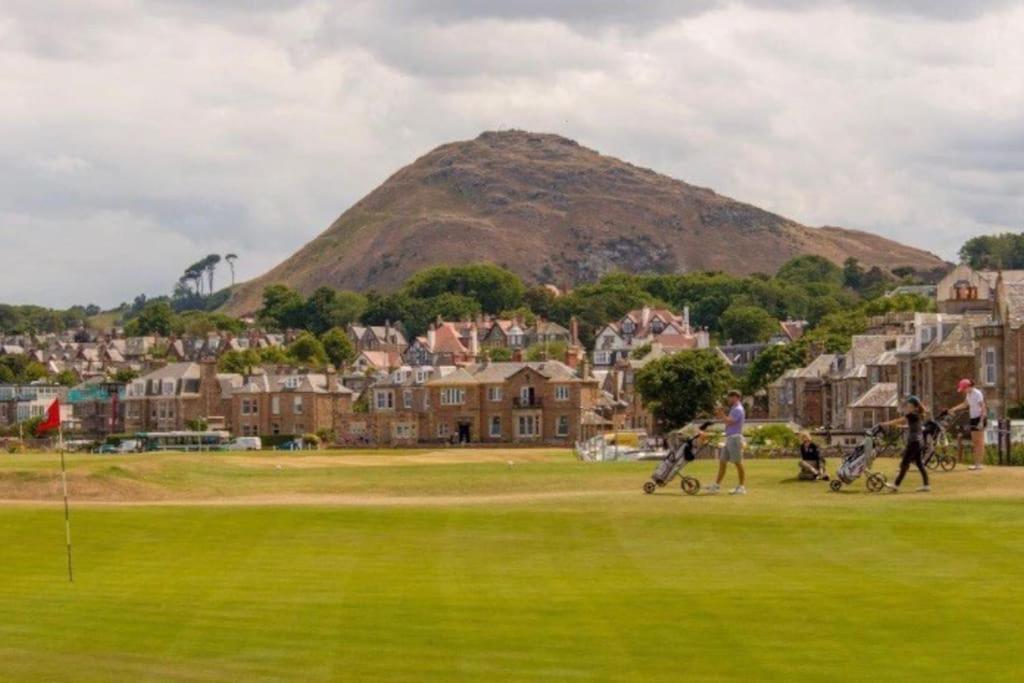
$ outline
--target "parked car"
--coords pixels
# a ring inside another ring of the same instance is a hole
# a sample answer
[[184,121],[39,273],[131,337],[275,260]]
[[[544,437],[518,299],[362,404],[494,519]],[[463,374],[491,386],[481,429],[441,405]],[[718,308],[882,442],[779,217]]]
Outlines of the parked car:
[[291,451],[296,450],[300,450],[304,449],[305,445],[303,439],[295,439],[283,443],[278,446],[279,450],[287,450]]
[[255,451],[262,450],[262,441],[260,437],[256,436],[241,436],[236,438],[228,444],[228,450],[235,451]]

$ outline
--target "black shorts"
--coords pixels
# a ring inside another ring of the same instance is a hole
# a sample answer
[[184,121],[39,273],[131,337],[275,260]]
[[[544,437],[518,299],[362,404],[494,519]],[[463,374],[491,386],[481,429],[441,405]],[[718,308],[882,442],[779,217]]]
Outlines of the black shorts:
[[971,432],[979,432],[984,430],[984,420],[981,416],[976,418],[970,418],[969,424]]

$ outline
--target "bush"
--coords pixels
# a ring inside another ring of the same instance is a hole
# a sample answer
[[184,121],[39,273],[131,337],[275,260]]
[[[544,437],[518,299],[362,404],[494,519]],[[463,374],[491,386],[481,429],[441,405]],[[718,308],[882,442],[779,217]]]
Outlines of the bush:
[[302,436],[303,443],[317,450],[321,445],[321,441],[320,437],[316,434],[312,433],[307,433]]
[[782,424],[768,424],[755,428],[748,433],[748,440],[752,446],[774,446],[786,448],[793,448],[799,445],[799,435],[786,425]]

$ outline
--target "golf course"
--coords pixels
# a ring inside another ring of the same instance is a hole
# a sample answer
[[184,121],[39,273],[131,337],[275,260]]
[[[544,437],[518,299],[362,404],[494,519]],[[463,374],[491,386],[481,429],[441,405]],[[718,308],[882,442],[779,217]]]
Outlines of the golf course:
[[[794,460],[749,460],[748,495],[684,495],[676,483],[647,496],[640,491],[655,463],[581,463],[565,450],[456,449],[255,454],[70,455],[68,461],[75,582],[67,580],[59,459],[56,454],[0,455],[0,681],[564,681],[568,680],[829,681],[1019,681],[1018,638],[1024,616],[1024,467],[935,473],[932,493],[916,494],[916,472],[900,494],[868,494],[863,479],[835,494],[824,483],[796,481]],[[716,463],[700,459],[685,471],[708,484]],[[879,458],[876,469],[892,476],[897,462]]]

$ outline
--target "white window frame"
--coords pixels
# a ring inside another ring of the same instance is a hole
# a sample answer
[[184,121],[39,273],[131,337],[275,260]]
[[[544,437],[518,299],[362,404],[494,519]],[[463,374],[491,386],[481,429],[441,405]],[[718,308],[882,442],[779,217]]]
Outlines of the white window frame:
[[303,396],[299,395],[295,395],[293,399],[293,414],[298,415],[303,414],[304,410]]
[[393,391],[389,390],[376,390],[374,394],[375,400],[375,406],[377,410],[392,410],[394,407],[394,400]]
[[517,436],[530,438],[540,436],[540,419],[535,415],[529,414],[527,415],[519,415],[516,426],[517,430]]
[[500,386],[489,386],[488,389],[488,400],[491,402],[500,402],[503,397],[503,388]]
[[280,397],[275,395],[271,397],[271,413],[274,415],[280,415]]
[[997,384],[998,378],[998,359],[996,349],[991,347],[986,347],[983,352],[983,376],[985,384],[989,386],[993,386]]
[[554,394],[555,400],[562,402],[570,400],[571,395],[570,386],[563,384],[555,385]]
[[413,393],[411,389],[405,389],[403,392],[403,407],[408,410],[413,408]]
[[500,438],[502,435],[502,431],[501,416],[497,415],[493,415],[489,423],[489,433],[492,438]]
[[441,406],[462,405],[465,403],[465,389],[458,387],[445,387],[441,389]]

